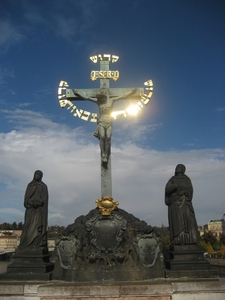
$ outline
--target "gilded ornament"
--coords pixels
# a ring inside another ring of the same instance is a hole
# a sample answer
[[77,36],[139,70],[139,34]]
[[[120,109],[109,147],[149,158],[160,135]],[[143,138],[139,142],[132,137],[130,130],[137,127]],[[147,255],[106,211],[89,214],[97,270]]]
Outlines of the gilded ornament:
[[101,214],[104,216],[111,215],[111,211],[113,211],[119,204],[119,202],[114,200],[113,199],[111,196],[104,196],[100,199],[98,199],[97,198],[96,203],[98,207],[101,211]]

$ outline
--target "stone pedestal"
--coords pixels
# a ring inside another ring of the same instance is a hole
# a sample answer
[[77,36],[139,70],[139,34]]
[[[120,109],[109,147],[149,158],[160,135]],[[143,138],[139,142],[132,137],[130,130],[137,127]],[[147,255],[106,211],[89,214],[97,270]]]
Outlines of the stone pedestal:
[[15,253],[13,263],[9,265],[7,269],[7,273],[1,275],[1,277],[12,279],[25,280],[50,280],[52,276],[52,272],[54,268],[54,264],[50,260],[50,255],[47,249],[33,248],[29,248],[25,249],[17,249]]
[[218,277],[218,271],[212,270],[208,261],[204,257],[204,253],[202,249],[199,245],[177,245],[171,247],[170,251],[166,254],[165,261],[166,270],[165,271],[165,277],[203,277],[205,278],[210,277]]
[[155,236],[153,228],[132,215],[121,209],[117,208],[111,212],[111,215],[103,215],[97,207],[87,215],[78,217],[73,224],[69,225],[64,232],[62,237],[56,241],[56,254],[58,258],[55,263],[55,268],[53,274],[53,279],[79,282],[110,281],[124,281],[145,280],[151,278],[162,277],[164,268],[161,258],[161,247],[159,238]]

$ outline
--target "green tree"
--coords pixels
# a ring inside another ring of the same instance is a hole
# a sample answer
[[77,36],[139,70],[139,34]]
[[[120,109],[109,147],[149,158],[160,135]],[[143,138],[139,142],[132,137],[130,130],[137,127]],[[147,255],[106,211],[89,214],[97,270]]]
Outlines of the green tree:
[[207,231],[209,232],[205,232],[201,237],[201,241],[203,241],[207,244],[210,244],[213,248],[215,250],[219,250],[219,242],[216,237],[212,231]]
[[15,222],[13,222],[12,227],[13,230],[16,230],[17,228],[17,223]]
[[165,250],[165,249],[169,249],[171,244],[170,239],[169,228],[165,226],[164,227],[163,223],[161,228],[159,227],[153,227],[154,229],[154,233],[155,231],[156,236],[160,237],[162,245],[162,249]]
[[165,249],[169,249],[171,245],[171,243],[169,235],[162,237],[162,241],[161,239],[162,243],[162,248]]
[[48,238],[55,239],[60,237],[61,236],[63,231],[64,231],[65,227],[63,226],[53,225],[55,226],[49,226],[48,229]]
[[4,230],[10,230],[10,224],[5,222],[2,224],[1,225],[1,229]]
[[220,243],[221,245],[225,245],[225,234],[223,234],[225,233],[221,234],[220,239]]
[[19,222],[17,228],[19,229],[17,230],[22,230],[23,226],[23,223],[21,222]]

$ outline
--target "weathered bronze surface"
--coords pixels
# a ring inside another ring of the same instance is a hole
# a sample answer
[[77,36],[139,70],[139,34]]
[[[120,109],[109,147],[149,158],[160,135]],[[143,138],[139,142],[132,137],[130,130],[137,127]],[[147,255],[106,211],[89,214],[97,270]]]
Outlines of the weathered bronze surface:
[[97,208],[90,211],[88,215],[78,217],[75,222],[67,227],[62,236],[57,242],[55,251],[58,257],[55,263],[55,268],[53,278],[74,281],[118,280],[139,280],[163,276],[163,267],[161,259],[161,248],[159,239],[155,235],[152,227],[122,209],[116,208],[112,211],[110,215],[102,215],[101,210]]
[[194,209],[192,204],[193,192],[193,188],[192,183],[189,177],[184,174],[186,169],[184,165],[180,164],[176,166],[176,167],[174,176],[170,178],[165,188],[165,203],[168,207],[168,214],[170,235],[171,243],[174,245],[190,245],[199,243],[199,237],[196,219]]
[[25,194],[24,199],[24,205],[26,209],[22,234],[20,241],[19,249],[32,248],[47,248],[47,229],[48,207],[48,189],[46,184],[42,181],[43,173],[37,169],[34,174],[33,180],[28,184]]
[[165,277],[178,277],[182,276],[193,277],[213,277],[218,276],[218,272],[211,270],[210,264],[204,257],[204,252],[202,248],[199,244],[199,237],[196,219],[194,209],[192,205],[193,191],[192,183],[189,177],[185,175],[186,167],[182,164],[178,164],[175,169],[175,175],[167,182],[165,189],[165,203],[168,207],[168,214],[170,235],[171,245],[170,250],[165,253],[165,264],[166,268],[165,273]]
[[[97,127],[94,136],[99,139],[101,158],[101,196],[112,196],[111,162],[111,139],[113,128],[113,119],[115,119],[119,116],[135,115],[148,104],[153,93],[153,84],[152,80],[147,80],[144,84],[144,88],[140,87],[128,88],[109,88],[109,80],[112,79],[115,81],[119,79],[119,71],[113,71],[109,70],[109,64],[117,62],[119,57],[115,55],[105,54],[97,54],[89,58],[95,63],[99,62],[100,66],[100,71],[91,71],[91,80],[100,79],[100,89],[69,89],[69,84],[65,81],[61,81],[58,90],[58,97],[61,108],[68,106],[69,111],[73,113],[73,116],[78,117],[84,121],[97,122]],[[99,115],[79,108],[72,102],[80,100],[86,100],[94,102],[98,105]],[[134,101],[137,103],[124,109],[119,111],[113,111],[114,103],[120,100],[127,100],[126,102]]]
[[9,279],[26,280],[32,279],[37,280],[44,279],[42,280],[47,280],[51,279],[52,272],[54,265],[50,260],[50,256],[47,244],[47,231],[48,209],[48,189],[46,184],[42,180],[43,174],[41,170],[36,170],[33,179],[28,185],[24,197],[24,205],[26,209],[23,229],[19,247],[16,249],[14,257],[13,263],[8,266],[5,277]]

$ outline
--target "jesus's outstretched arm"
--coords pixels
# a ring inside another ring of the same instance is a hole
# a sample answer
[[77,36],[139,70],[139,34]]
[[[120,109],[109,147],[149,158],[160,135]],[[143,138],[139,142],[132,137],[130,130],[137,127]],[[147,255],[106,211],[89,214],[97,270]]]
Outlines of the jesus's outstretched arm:
[[[83,95],[77,91],[78,90],[73,89],[73,92],[75,96],[79,97],[80,98],[76,100],[87,100],[95,102],[97,102],[97,98],[87,97],[84,95]],[[74,98],[73,100],[75,100]]]
[[136,88],[135,88],[130,92],[117,97],[111,99],[113,99],[113,102],[123,99],[126,100],[126,98],[136,93],[138,89]]

